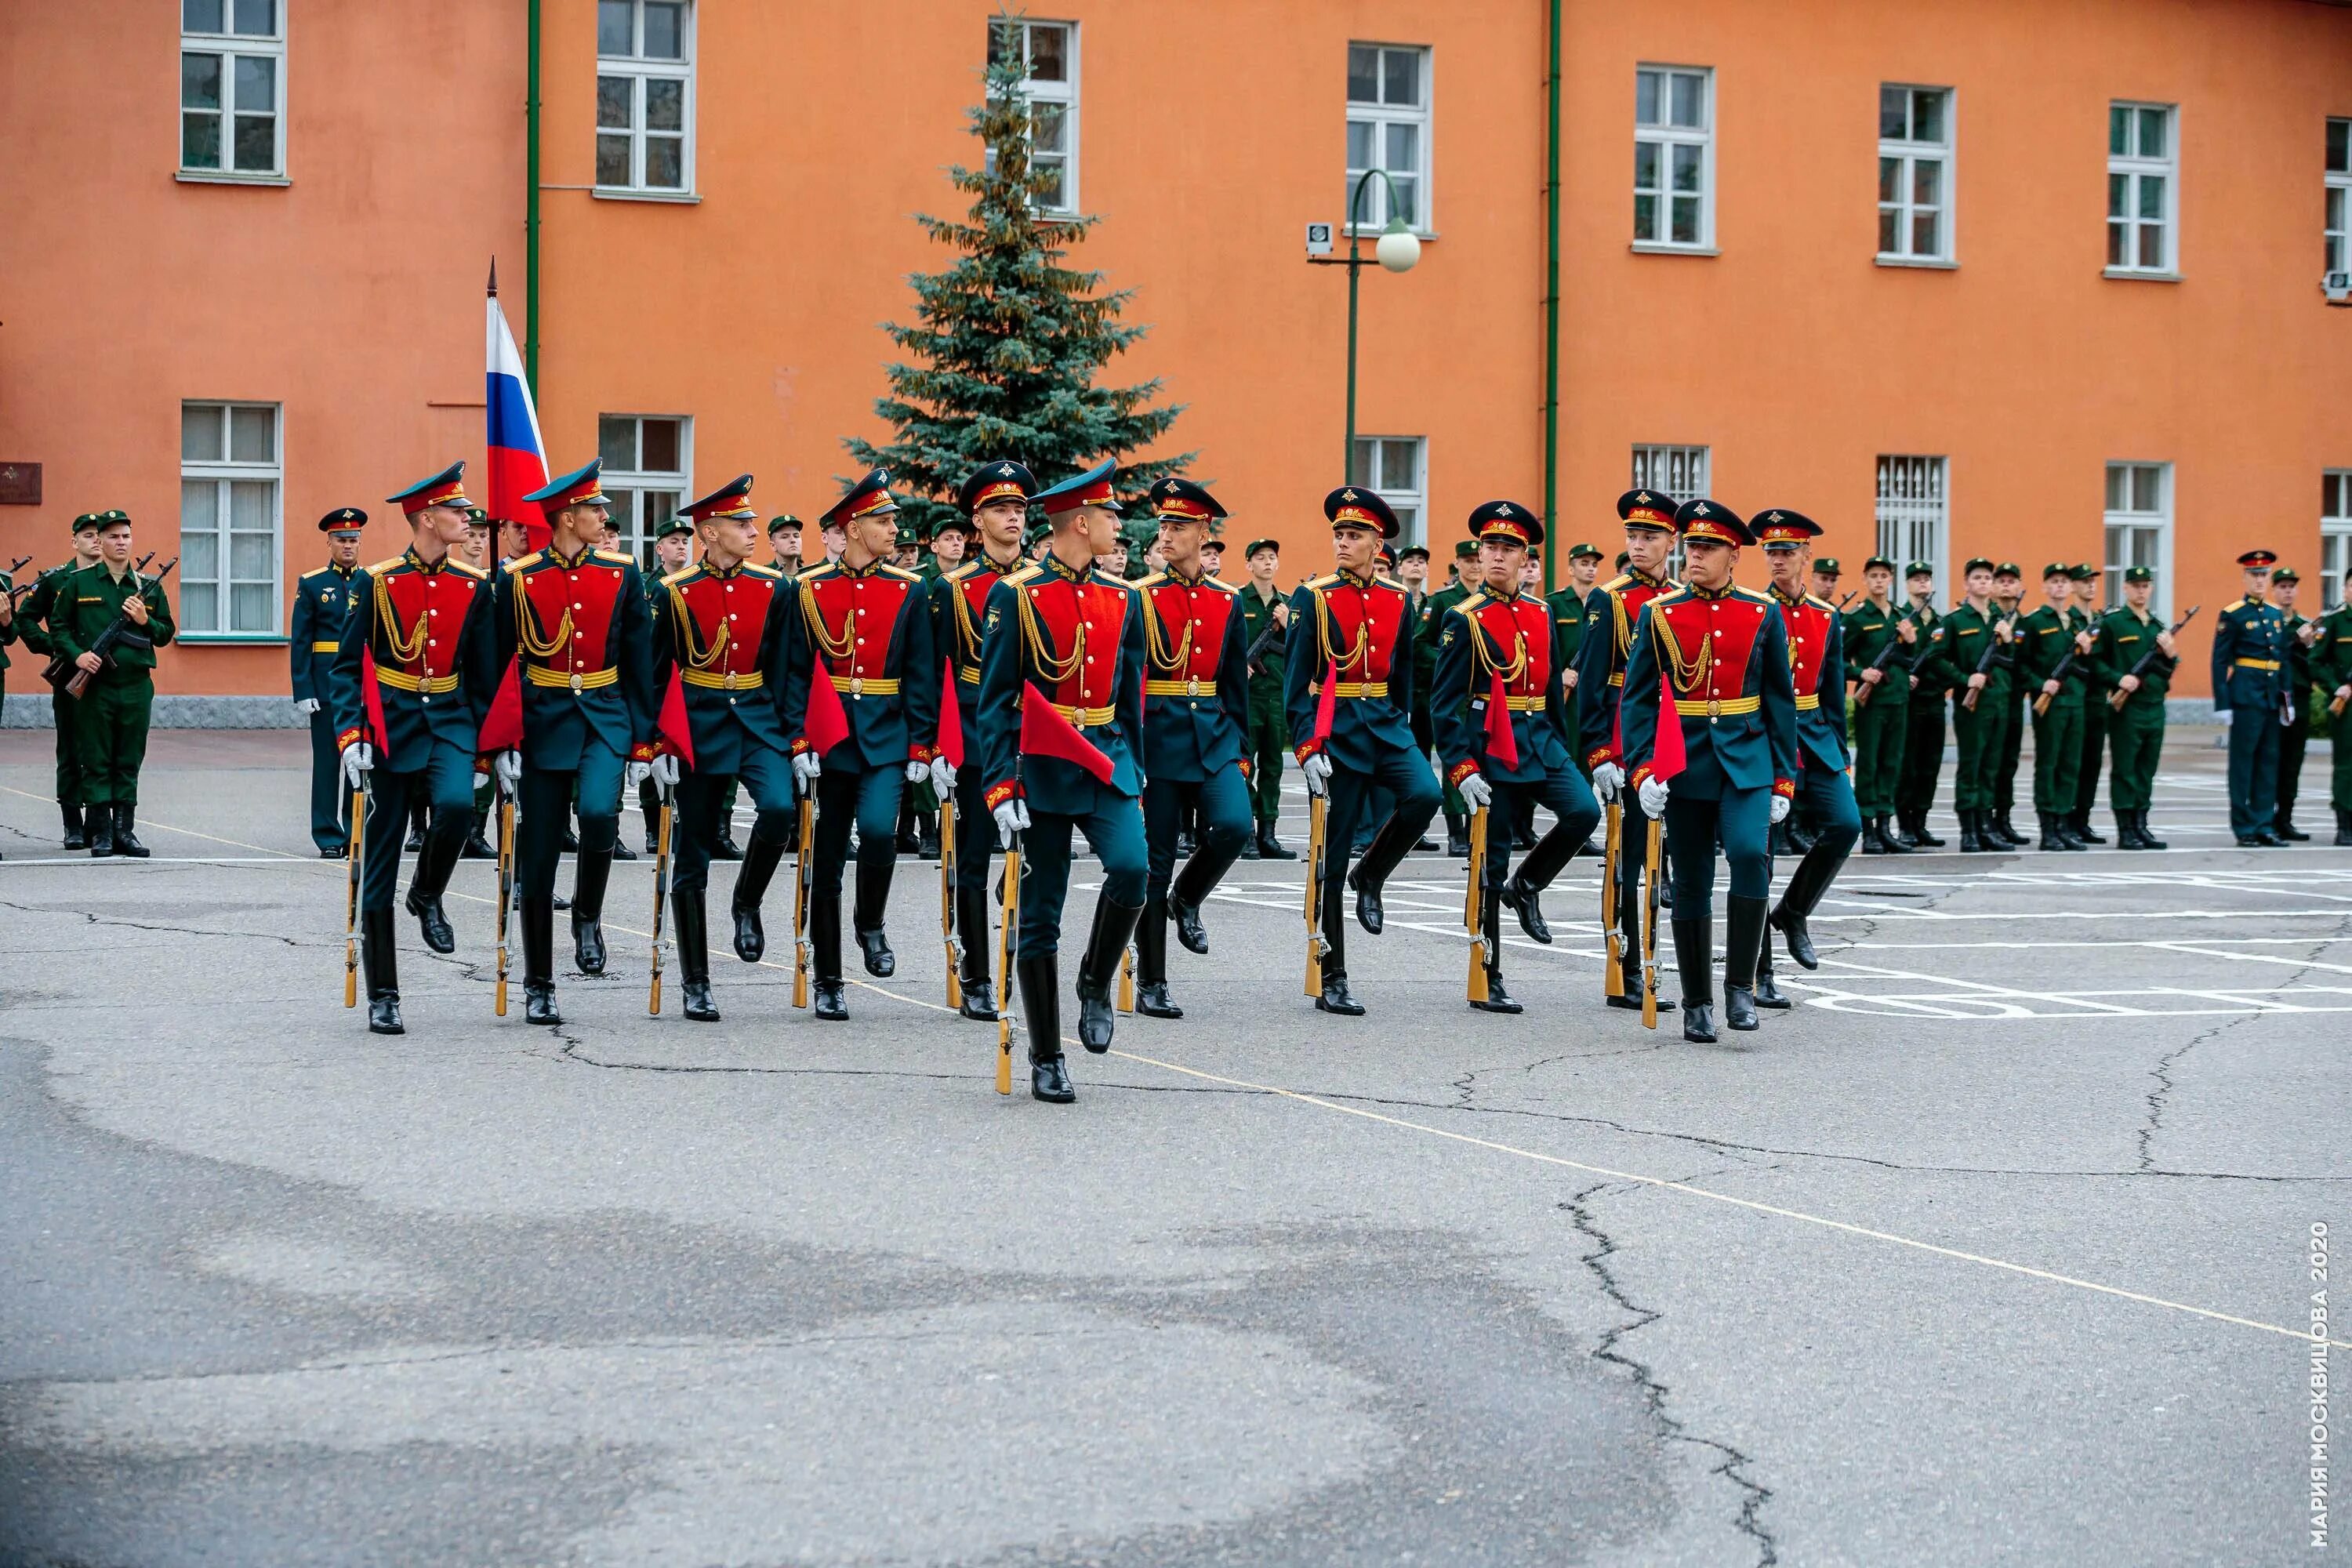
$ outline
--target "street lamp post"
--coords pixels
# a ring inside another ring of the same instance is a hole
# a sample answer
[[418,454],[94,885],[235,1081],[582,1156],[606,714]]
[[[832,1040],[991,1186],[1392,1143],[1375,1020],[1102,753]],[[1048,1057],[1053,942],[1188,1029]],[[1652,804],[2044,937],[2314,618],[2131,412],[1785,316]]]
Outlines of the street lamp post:
[[1348,358],[1346,396],[1346,446],[1342,474],[1351,484],[1356,426],[1359,303],[1360,270],[1366,263],[1360,251],[1360,234],[1356,222],[1367,186],[1375,174],[1383,182],[1390,217],[1375,247],[1374,259],[1384,268],[1397,274],[1411,270],[1420,258],[1421,244],[1400,216],[1395,184],[1385,170],[1376,167],[1366,170],[1351,191],[1348,212],[1349,248],[1346,258],[1309,256],[1309,263],[1346,266],[1349,279]]

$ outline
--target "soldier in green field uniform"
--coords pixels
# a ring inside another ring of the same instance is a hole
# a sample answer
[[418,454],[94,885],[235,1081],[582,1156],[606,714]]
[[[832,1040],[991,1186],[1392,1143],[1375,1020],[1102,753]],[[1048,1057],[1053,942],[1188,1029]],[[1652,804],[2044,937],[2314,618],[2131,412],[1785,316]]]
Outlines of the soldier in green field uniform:
[[1907,847],[1887,834],[1887,822],[1895,809],[1906,728],[1910,664],[1921,648],[1920,635],[1908,607],[1898,614],[1890,602],[1896,563],[1874,555],[1864,563],[1865,596],[1842,617],[1844,664],[1852,716],[1854,793],[1864,826],[1862,843],[1864,854],[1907,853]]
[[[1452,578],[1445,586],[1423,596],[1415,612],[1414,629],[1415,689],[1425,693],[1432,689],[1439,638],[1446,611],[1468,596],[1475,586],[1464,574],[1472,574],[1478,547],[1475,540],[1462,540],[1455,542]],[[1454,858],[1466,858],[1469,853],[1467,808],[1450,783],[1444,786],[1442,804],[1447,836],[1447,853]],[[1416,726],[1428,721],[1416,717]]]
[[2352,596],[2322,618],[2310,651],[2314,679],[2328,702],[2332,735],[2331,805],[2336,825],[2334,847],[2352,847]]
[[1953,691],[1952,715],[1958,750],[1953,801],[1961,829],[1961,853],[1997,851],[2007,846],[1993,833],[1997,774],[2012,711],[2011,668],[2000,656],[2015,635],[2015,618],[1991,597],[1995,563],[1982,557],[1969,560],[1964,569],[1964,597],[1942,620],[1941,677]]
[[17,636],[15,622],[16,598],[12,574],[0,570],[0,721],[5,721],[5,671],[11,666],[5,647],[16,640]]
[[1942,847],[1946,841],[1931,833],[1927,820],[1934,800],[1945,746],[1945,697],[1950,686],[1950,673],[1945,659],[1943,616],[1934,606],[1935,571],[1931,563],[1912,561],[1906,568],[1906,587],[1915,623],[1928,647],[1913,661],[1903,754],[1896,792],[1896,841],[1904,847]]
[[[2177,660],[2177,650],[2162,619],[2149,612],[2155,573],[2147,566],[2132,566],[2124,573],[2124,604],[2105,612],[2096,658],[2096,691],[2091,705],[2106,712],[2105,726],[2114,749],[2111,800],[2120,848],[2127,850],[2164,849],[2168,844],[2153,837],[2147,821],[2164,736],[2169,677]],[[2158,655],[2136,675],[2132,672],[2153,646]],[[2119,692],[2124,700],[2118,707],[2112,699]]]
[[2271,602],[2284,618],[2285,635],[2288,722],[2283,723],[2280,733],[2276,808],[2273,830],[2282,839],[2307,842],[2311,836],[2296,827],[2292,819],[2311,727],[2310,702],[2315,683],[2311,647],[2318,636],[2317,623],[2295,612],[2300,578],[2294,568],[2289,566],[2277,568],[2271,576]]
[[[152,702],[155,649],[171,642],[175,628],[168,599],[159,585],[131,570],[131,520],[116,510],[101,515],[99,563],[76,569],[58,583],[47,627],[55,651],[91,674],[75,723],[91,857],[148,857],[134,833],[138,774],[144,756]],[[101,654],[95,647],[120,616],[128,631]]]
[[[1589,600],[1598,583],[1598,571],[1604,559],[1603,552],[1587,542],[1572,544],[1566,555],[1570,580],[1548,597],[1552,617],[1555,668],[1560,669],[1569,704],[1572,711],[1575,704],[1576,660],[1590,617]],[[1571,762],[1583,777],[1590,774],[1580,747],[1571,747]]]
[[[1995,665],[2009,671],[2008,715],[2001,732],[2001,753],[1994,771],[1994,800],[1986,847],[2021,847],[2030,841],[2014,827],[2011,818],[2023,737],[2030,731],[2031,694],[2019,662],[2022,641],[2013,638],[1996,657]],[[2014,623],[2023,619],[2024,582],[2021,568],[2016,563],[2001,563],[1996,567],[1993,579],[1993,601],[2004,617]]]
[[[2086,689],[2075,795],[2066,823],[2072,835],[2088,845],[2104,845],[2109,841],[2096,831],[2090,817],[2097,801],[2097,789],[2106,743],[2108,710],[2100,692],[2095,688]],[[2070,567],[2071,595],[2067,616],[2077,632],[2088,630],[2094,641],[2084,658],[2095,673],[2103,656],[2101,647],[2105,635],[2102,614],[2095,603],[2102,575],[2098,568],[2085,562]]]
[[1244,555],[1248,577],[1238,593],[1236,605],[1245,623],[1245,647],[1255,650],[1248,660],[1248,751],[1251,760],[1250,781],[1256,837],[1241,849],[1242,858],[1293,859],[1297,856],[1281,843],[1277,835],[1284,760],[1291,743],[1284,706],[1287,605],[1276,584],[1280,548],[1275,540],[1262,538],[1250,542]]
[[[56,612],[58,585],[74,571],[99,561],[98,531],[107,514],[93,512],[78,515],[72,522],[73,557],[40,574],[16,611],[19,637],[27,652],[46,658],[57,651],[48,626]],[[77,731],[80,702],[59,689],[52,692],[52,707],[55,725],[56,789],[63,822],[63,847],[68,849],[86,848],[85,797]]]
[[2088,684],[2087,658],[2096,635],[2068,614],[2073,586],[2072,567],[2056,562],[2044,568],[2042,588],[2046,603],[2021,621],[2021,666],[2035,712],[2032,721],[2036,749],[2032,798],[2040,826],[2039,848],[2046,851],[2087,849],[2088,845],[2072,831],[2070,818],[2079,781],[2084,700]]

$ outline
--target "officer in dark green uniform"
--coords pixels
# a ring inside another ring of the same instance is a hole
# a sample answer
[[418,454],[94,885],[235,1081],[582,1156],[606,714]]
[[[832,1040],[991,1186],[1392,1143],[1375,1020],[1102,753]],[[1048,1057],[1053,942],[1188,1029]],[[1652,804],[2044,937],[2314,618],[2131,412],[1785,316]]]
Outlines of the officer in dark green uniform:
[[1842,616],[1844,665],[1853,716],[1854,795],[1864,826],[1861,848],[1865,855],[1907,852],[1907,847],[1889,836],[1886,826],[1895,809],[1907,723],[1910,665],[1922,644],[1911,610],[1895,611],[1891,597],[1896,565],[1891,559],[1873,555],[1864,564],[1865,597]]
[[2094,684],[2086,686],[2075,795],[2066,823],[2071,835],[2089,845],[2105,845],[2108,840],[2096,831],[2092,820],[2106,742],[2108,710],[2095,686],[2096,671],[2104,656],[2100,646],[2105,637],[2103,616],[2095,603],[2102,574],[2098,567],[2085,562],[2070,567],[2071,596],[2067,613],[2070,623],[2078,633],[2087,631],[2093,639],[2088,653],[2076,662],[2092,672]]
[[[1433,690],[1437,651],[1445,613],[1470,595],[1476,585],[1471,581],[1479,547],[1475,540],[1463,540],[1455,542],[1452,581],[1424,596],[1414,609],[1414,689],[1425,693]],[[1454,858],[1468,857],[1468,811],[1452,783],[1444,784],[1442,805],[1447,837],[1447,853]],[[1413,719],[1416,741],[1420,741],[1428,720],[1418,712]]]
[[[99,560],[98,531],[108,514],[93,511],[75,517],[72,526],[73,557],[42,574],[16,612],[19,637],[27,652],[46,658],[57,650],[49,631],[60,583],[74,571]],[[85,798],[76,723],[81,703],[59,688],[53,690],[52,704],[55,727],[56,791],[63,819],[63,847],[69,849],[86,848]]]
[[2285,631],[2287,689],[2285,715],[2282,722],[2274,832],[2287,841],[2308,841],[2311,836],[2296,827],[2292,819],[2311,727],[2310,704],[2315,681],[2311,648],[2318,635],[2317,623],[2295,612],[2300,575],[2291,565],[2274,569],[2271,578],[2271,602],[2281,613]]
[[2282,847],[2286,843],[2274,830],[2277,763],[2287,689],[2287,638],[2283,614],[2264,597],[2275,552],[2257,548],[2238,557],[2245,590],[2244,596],[2223,608],[2218,616],[2211,653],[2211,679],[2217,719],[2229,727],[2229,796],[2232,833],[2241,847]]
[[[2147,566],[2131,566],[2124,574],[2124,601],[2103,616],[2097,656],[2098,692],[2092,706],[2106,710],[2106,728],[2115,753],[2110,801],[2116,825],[2118,847],[2127,850],[2162,849],[2168,847],[2150,834],[2147,818],[2164,736],[2169,677],[2177,662],[2177,650],[2162,619],[2149,611],[2155,572]],[[2158,656],[2134,673],[2153,647]]]
[[1288,606],[1276,584],[1280,549],[1276,541],[1260,538],[1250,542],[1244,556],[1249,571],[1235,605],[1244,621],[1248,663],[1250,784],[1255,828],[1255,840],[1243,847],[1242,858],[1296,859],[1277,836],[1284,759],[1291,742],[1283,703]]
[[[175,632],[170,604],[160,585],[131,569],[132,525],[123,511],[101,513],[99,563],[76,569],[58,584],[47,628],[55,652],[92,674],[75,721],[91,856],[148,857],[134,833],[138,775],[146,747],[153,695],[155,649],[169,643]],[[120,618],[126,629],[102,654],[96,645]]]
[[2012,714],[2011,668],[2001,657],[2016,635],[2016,616],[1993,600],[1994,563],[1979,556],[1968,561],[1964,569],[1965,597],[1943,618],[1942,676],[1953,692],[1952,714],[1958,753],[1953,801],[1961,828],[1960,850],[1964,853],[1996,851],[2007,847],[1993,830],[1997,777]]
[[350,588],[358,569],[358,555],[366,512],[345,506],[321,517],[318,527],[327,534],[329,563],[298,579],[289,630],[291,689],[297,711],[308,720],[311,742],[310,832],[322,859],[340,859],[348,853],[348,827],[344,822],[333,717],[330,710],[329,676],[351,602]]
[[1945,658],[1943,616],[1934,606],[1935,570],[1931,563],[1916,561],[1906,566],[1905,584],[1914,619],[1927,647],[1913,660],[1903,754],[1896,792],[1896,839],[1903,847],[1941,848],[1946,841],[1931,833],[1927,820],[1934,800],[1945,747],[1945,698],[1949,689],[1949,668]]
[[2068,614],[2073,588],[2072,567],[2055,562],[2045,567],[2042,584],[2046,603],[2020,622],[2021,667],[2034,711],[2032,724],[2035,745],[2033,799],[2040,827],[2039,847],[2043,850],[2082,850],[2089,846],[2072,831],[2070,819],[2078,786],[2084,699],[2089,683],[2088,658],[2095,635]]
[[2319,621],[2319,632],[2310,649],[2315,683],[2328,703],[2334,739],[2331,777],[2331,803],[2336,826],[2333,847],[2352,847],[2352,734],[2347,733],[2352,710],[2352,598],[2348,598]]
[[[2014,637],[1996,657],[1996,667],[2009,671],[2009,711],[2001,733],[2001,753],[1994,770],[1994,802],[1986,838],[1988,848],[2020,847],[2030,842],[2011,823],[2017,775],[2021,763],[2023,735],[2030,730],[2031,693],[2021,664],[2021,638]],[[1996,567],[1993,581],[1993,603],[2012,624],[2021,623],[2025,613],[2022,568],[2014,563],[2001,563]]]

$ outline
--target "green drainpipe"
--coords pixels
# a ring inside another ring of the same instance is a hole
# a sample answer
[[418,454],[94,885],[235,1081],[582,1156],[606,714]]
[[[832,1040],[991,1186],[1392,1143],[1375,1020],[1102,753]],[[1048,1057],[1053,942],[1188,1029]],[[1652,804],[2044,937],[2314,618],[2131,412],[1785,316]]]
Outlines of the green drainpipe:
[[541,0],[530,0],[528,10],[527,132],[527,195],[526,213],[527,275],[526,324],[524,352],[526,373],[535,402],[538,395],[541,304]]
[[1549,0],[1546,217],[1545,374],[1543,508],[1547,547],[1542,555],[1544,590],[1548,595],[1554,589],[1560,541],[1558,508],[1560,194],[1561,0]]

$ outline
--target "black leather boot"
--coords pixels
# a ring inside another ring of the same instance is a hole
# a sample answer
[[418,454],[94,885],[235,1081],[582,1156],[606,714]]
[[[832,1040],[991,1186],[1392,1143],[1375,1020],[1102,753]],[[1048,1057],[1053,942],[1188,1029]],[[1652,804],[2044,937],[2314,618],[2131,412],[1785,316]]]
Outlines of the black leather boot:
[[812,952],[812,1010],[816,1019],[844,1022],[848,1016],[841,969],[841,911],[839,893],[813,893],[809,916],[809,936]]
[[1733,1030],[1750,1031],[1759,1026],[1755,992],[1756,975],[1766,929],[1766,901],[1763,898],[1731,895],[1727,899],[1727,945],[1725,991],[1725,1022]]
[[960,1016],[973,1021],[996,1022],[999,1017],[992,982],[990,903],[983,889],[955,889],[956,926],[961,947],[960,983],[961,994]]
[[[2149,825],[2147,809],[2142,808],[2135,812],[2135,824],[2142,848],[2147,850],[2163,850],[2168,848],[2168,843],[2154,837]],[[2352,844],[2352,836],[2339,831],[2338,844]]]
[[1316,1004],[1318,1011],[1347,1016],[1362,1016],[1365,1012],[1364,1007],[1353,998],[1344,969],[1334,967],[1327,962],[1322,971],[1320,990]]
[[1885,853],[1878,837],[1876,817],[1864,817],[1859,843],[1860,853],[1869,857]]
[[1779,990],[1775,982],[1768,940],[1759,955],[1754,994],[1755,1006],[1767,1010],[1790,1010],[1793,1008],[1793,1001]]
[[1487,937],[1486,975],[1487,1000],[1470,1004],[1475,1009],[1495,1014],[1519,1015],[1525,1010],[1507,991],[1499,963],[1501,947],[1497,928],[1504,900],[1504,889],[1496,887],[1485,889],[1481,925]]
[[1059,997],[1056,955],[1051,954],[1016,959],[1015,973],[1023,1018],[1028,1037],[1033,1098],[1049,1103],[1071,1103],[1076,1097],[1066,1069],[1059,1032]]
[[2139,851],[2143,847],[2135,819],[2136,814],[2127,809],[2116,808],[2114,813],[2116,826],[2115,843],[2119,850]]
[[1790,955],[1802,969],[1817,969],[1819,958],[1809,932],[1808,919],[1841,868],[1843,858],[1817,849],[1800,861],[1769,918],[1769,926],[1783,932]]
[[601,928],[601,910],[613,860],[609,855],[583,850],[576,858],[575,889],[570,913],[578,969],[584,974],[593,976],[604,973],[607,956]]
[[940,839],[941,828],[940,814],[933,812],[921,815],[919,842],[919,857],[924,860],[936,861],[940,858]]
[[427,806],[421,801],[412,808],[408,827],[408,832],[404,847],[404,853],[414,854],[423,850],[427,823]]
[[[2308,842],[2312,836],[2296,827],[2292,819],[2292,806],[2278,811],[2273,830],[2278,837],[2288,841]],[[117,837],[118,853],[125,853],[120,847],[122,837],[121,826],[118,824]]]
[[1271,820],[1265,820],[1258,823],[1256,845],[1261,858],[1287,860],[1296,859],[1298,856],[1281,843],[1276,834],[1276,824]]
[[2044,811],[2036,813],[2040,832],[2038,849],[2045,852],[2063,850],[2068,847],[2060,831],[2053,814]]
[[1384,910],[1381,889],[1377,884],[1367,884],[1361,879],[1361,867],[1349,870],[1347,886],[1355,892],[1355,912],[1358,922],[1368,933],[1379,935],[1384,927]]
[[2088,809],[2080,809],[2070,815],[2067,820],[2068,828],[2074,837],[2086,845],[2105,845],[2108,841],[2106,837],[2097,833],[2090,819]]
[[1785,821],[1770,825],[1768,830],[1768,855],[1773,857],[1792,856],[1797,853],[1790,840],[1788,825]]
[[1943,847],[1947,841],[1932,833],[1928,825],[1928,811],[1923,810],[1914,813],[1908,831],[1916,847],[1929,848]]
[[711,855],[712,860],[734,862],[745,858],[746,850],[734,840],[731,825],[722,822]]
[[757,963],[764,954],[765,946],[761,905],[787,847],[782,840],[764,840],[755,829],[737,876],[730,908],[733,929],[733,947],[738,958],[746,963]]
[[[149,858],[150,852],[134,835],[135,805],[129,803],[118,803],[112,807],[113,824],[113,851],[116,856],[138,858]],[[2308,835],[2298,834],[2294,837],[2307,838]]]
[[[1508,904],[1526,935],[1537,943],[1549,945],[1553,936],[1540,909],[1540,890],[1528,885],[1519,872],[1515,872],[1496,893],[1496,900]],[[1490,925],[1490,936],[1495,935]]]
[[2333,847],[2352,847],[2352,810],[2338,810],[2335,813],[2336,829],[2333,843]]
[[478,811],[470,815],[467,834],[460,853],[461,858],[495,860],[498,857],[497,848],[487,840],[486,834],[490,822],[488,814]]
[[1178,940],[1185,949],[1196,954],[1206,955],[1211,949],[1200,910],[1209,889],[1206,886],[1195,889],[1193,883],[1207,879],[1192,876],[1195,868],[1205,865],[1205,858],[1196,853],[1184,866],[1175,879],[1166,903],[1166,912],[1173,918]]
[[1259,823],[1254,829],[1252,835],[1245,837],[1236,858],[1243,860],[1255,860],[1261,858],[1260,837],[1265,825]]
[[1894,827],[1889,838],[1895,847],[1906,851],[1916,848],[1920,846],[1920,841],[1914,831],[1911,813],[1899,810],[1893,818]]
[[1994,814],[1993,826],[1994,834],[2011,847],[2022,847],[2032,841],[2016,829],[2011,820],[2010,808],[2000,808]]
[[114,819],[111,805],[98,804],[88,806],[85,811],[85,821],[89,855],[94,858],[110,858],[114,854]]
[[1801,856],[1811,852],[1816,841],[1816,836],[1810,832],[1805,825],[1796,815],[1792,815],[1783,822],[1790,847],[1794,853]]
[[389,909],[361,911],[361,956],[366,988],[370,1033],[383,1035],[401,1035],[405,1032],[400,1011],[393,915]]
[[[1603,995],[1606,1006],[1638,1013],[1643,1009],[1643,949],[1640,938],[1643,908],[1638,889],[1631,895],[1620,889],[1619,904],[1625,994],[1619,995]],[[1661,1012],[1675,1011],[1675,1001],[1662,994],[1656,1003]]]
[[1714,1004],[1712,976],[1712,921],[1708,917],[1693,920],[1677,919],[1672,922],[1672,936],[1680,980],[1685,1040],[1696,1043],[1714,1043],[1717,1037],[1714,1025]]
[[1446,852],[1451,858],[1466,858],[1469,853],[1467,818],[1456,813],[1445,812],[1444,816],[1446,837]]
[[1182,1017],[1182,1009],[1173,1003],[1168,989],[1166,974],[1169,910],[1166,901],[1148,901],[1134,933],[1137,954],[1136,1011],[1148,1016],[1171,1019]]
[[2088,844],[2076,834],[2067,814],[2058,813],[2053,815],[2053,827],[2060,839],[2062,848],[2074,851],[2087,851]]
[[856,864],[856,884],[854,910],[856,934],[866,973],[877,978],[890,978],[895,973],[895,956],[883,928],[892,868],[888,861],[879,860],[870,863],[862,856]]
[[1891,854],[1907,854],[1911,852],[1910,847],[1902,843],[1896,836],[1889,831],[1890,817],[1883,813],[1876,820],[1877,838],[1883,853]]
[[699,889],[685,893],[672,893],[672,910],[681,975],[684,1016],[691,1021],[719,1021],[720,1016],[712,998],[709,980],[709,939],[705,894]]
[[1111,1000],[1111,984],[1142,911],[1142,906],[1120,906],[1106,896],[1098,899],[1086,952],[1081,960],[1076,986],[1079,1005],[1078,1031],[1081,1043],[1091,1053],[1101,1054],[1109,1050],[1116,1014]]
[[68,850],[81,850],[88,847],[84,823],[84,808],[79,804],[60,803],[63,828],[62,847]]
[[526,1022],[535,1025],[559,1026],[562,1020],[554,1002],[552,976],[552,906],[526,899],[520,910],[525,964]]
[[427,897],[421,887],[414,881],[404,900],[405,911],[417,918],[422,937],[428,949],[437,953],[452,953],[455,950],[454,933],[439,897]]
[[1985,852],[1989,847],[1982,837],[1978,825],[1981,814],[1972,810],[1959,811],[1960,833],[1959,851],[1964,854]]

